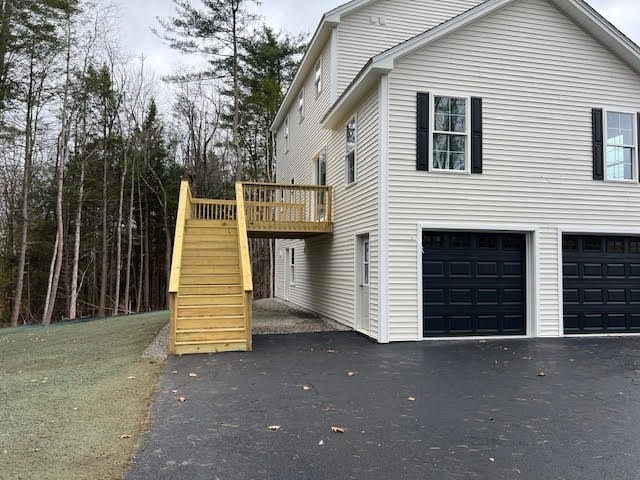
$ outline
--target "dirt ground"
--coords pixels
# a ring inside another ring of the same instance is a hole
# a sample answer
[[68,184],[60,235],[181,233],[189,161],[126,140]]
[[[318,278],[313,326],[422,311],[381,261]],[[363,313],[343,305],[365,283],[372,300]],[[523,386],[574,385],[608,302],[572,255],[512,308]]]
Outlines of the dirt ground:
[[151,396],[156,386],[162,364],[141,358],[141,353],[168,321],[167,312],[46,327],[29,327],[0,330],[0,478],[20,480],[26,479],[51,480],[85,479],[96,480],[120,478],[122,473],[147,422]]

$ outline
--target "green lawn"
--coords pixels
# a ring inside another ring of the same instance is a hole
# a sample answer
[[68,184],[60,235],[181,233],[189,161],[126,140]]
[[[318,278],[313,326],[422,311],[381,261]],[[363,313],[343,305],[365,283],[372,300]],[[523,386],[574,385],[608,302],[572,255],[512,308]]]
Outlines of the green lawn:
[[0,330],[0,477],[10,479],[116,479],[121,477],[148,419],[149,405],[162,365],[141,359],[140,354],[168,321],[168,312],[157,313],[93,321],[86,323]]

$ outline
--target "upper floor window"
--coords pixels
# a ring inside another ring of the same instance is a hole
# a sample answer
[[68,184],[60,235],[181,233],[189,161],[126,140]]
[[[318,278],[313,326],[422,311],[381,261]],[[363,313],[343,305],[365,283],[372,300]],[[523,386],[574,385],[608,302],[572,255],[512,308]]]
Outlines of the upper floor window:
[[302,89],[299,94],[298,99],[298,106],[299,122],[303,122],[305,113],[304,106],[304,89]]
[[347,184],[351,184],[355,182],[356,178],[356,158],[357,136],[357,129],[356,118],[354,117],[346,124],[346,180]]
[[431,168],[435,171],[459,171],[464,172],[469,171],[470,103],[469,98],[442,96],[434,95],[432,102],[432,143]]
[[319,96],[322,91],[323,84],[322,83],[322,60],[320,59],[316,65],[315,68],[315,77],[314,81],[315,87],[316,97]]
[[284,150],[286,154],[289,150],[289,117],[288,115],[285,119],[284,132]]
[[606,142],[605,147],[605,171],[607,180],[633,180],[635,177],[635,159],[637,156],[636,146],[637,142],[637,134],[635,124],[635,114],[622,112],[606,111],[605,134],[605,138]]

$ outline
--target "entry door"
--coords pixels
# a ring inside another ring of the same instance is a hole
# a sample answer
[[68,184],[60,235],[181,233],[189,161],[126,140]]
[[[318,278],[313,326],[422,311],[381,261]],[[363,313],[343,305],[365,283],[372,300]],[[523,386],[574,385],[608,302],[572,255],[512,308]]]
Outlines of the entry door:
[[[315,160],[315,171],[316,185],[321,186],[327,186],[327,160],[326,152],[322,152]],[[323,190],[322,192],[317,192],[315,201],[316,205],[315,218],[316,221],[324,221],[326,217],[327,207],[327,198],[326,194]]]
[[362,331],[367,332],[370,330],[370,248],[369,235],[363,235],[358,237],[357,248],[357,279],[357,328]]

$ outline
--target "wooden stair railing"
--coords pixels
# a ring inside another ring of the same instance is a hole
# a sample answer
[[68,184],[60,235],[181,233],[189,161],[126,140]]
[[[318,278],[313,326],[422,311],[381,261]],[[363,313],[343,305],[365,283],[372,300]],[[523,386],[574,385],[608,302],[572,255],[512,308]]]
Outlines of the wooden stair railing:
[[244,303],[245,325],[248,333],[247,342],[247,350],[252,351],[252,338],[251,334],[252,328],[252,310],[253,288],[251,264],[248,241],[247,226],[242,183],[238,182],[236,185],[237,224],[238,230],[239,254],[241,271],[242,285],[244,296]]

